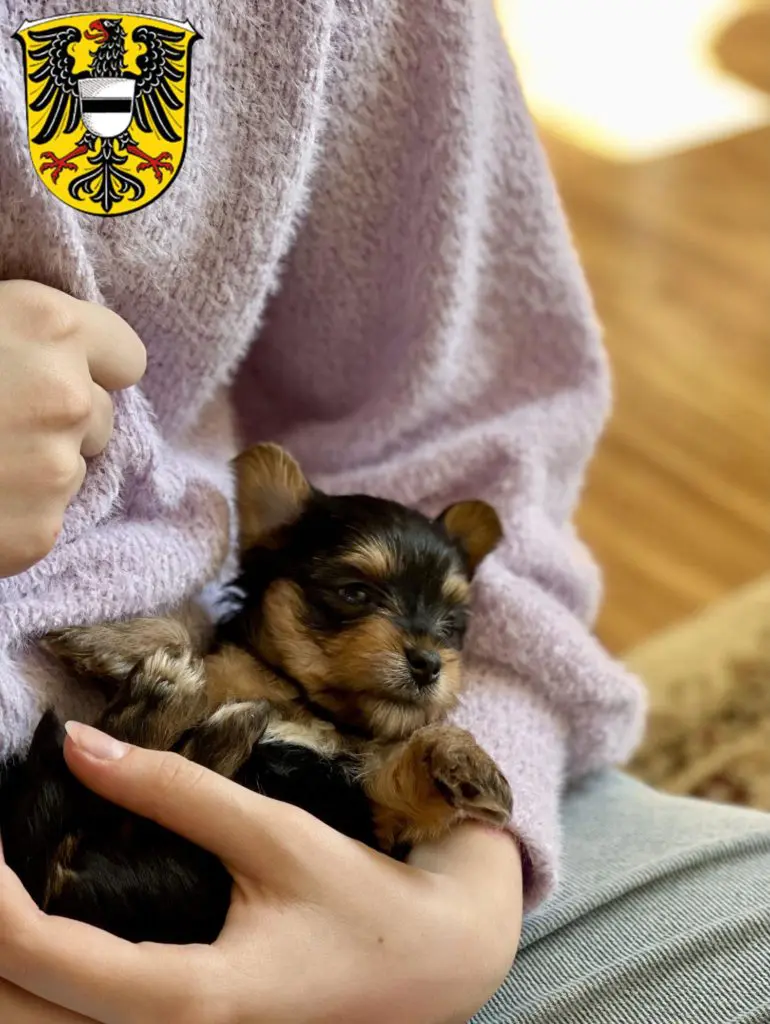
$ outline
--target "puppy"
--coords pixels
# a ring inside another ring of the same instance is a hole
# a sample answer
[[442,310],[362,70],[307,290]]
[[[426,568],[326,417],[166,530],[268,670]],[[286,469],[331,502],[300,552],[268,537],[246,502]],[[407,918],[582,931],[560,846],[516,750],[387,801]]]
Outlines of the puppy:
[[[235,607],[212,639],[187,615],[66,630],[46,640],[49,650],[68,665],[74,676],[97,681],[113,697],[96,725],[119,738],[155,749],[174,750],[257,792],[298,805],[350,837],[399,858],[418,842],[439,838],[461,820],[474,819],[503,827],[511,816],[511,792],[499,769],[468,733],[445,722],[460,695],[460,654],[469,616],[470,584],[475,569],[502,537],[495,510],[479,500],[454,504],[435,520],[397,504],[367,496],[329,496],[312,487],[295,461],[275,445],[258,445],[236,459],[242,569],[232,588]],[[231,878],[216,858],[154,824],[106,803],[82,787],[69,773],[62,758],[63,729],[51,711],[41,721],[26,760],[6,766],[0,794],[0,827],[6,857],[42,910],[86,921],[133,941],[212,942],[220,932],[229,904]]]

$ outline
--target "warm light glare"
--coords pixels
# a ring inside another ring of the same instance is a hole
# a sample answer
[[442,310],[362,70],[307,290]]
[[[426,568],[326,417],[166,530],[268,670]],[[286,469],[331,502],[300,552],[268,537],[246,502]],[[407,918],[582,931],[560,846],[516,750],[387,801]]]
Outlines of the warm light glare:
[[619,160],[654,157],[770,123],[770,104],[765,95],[728,76],[710,56],[711,41],[746,8],[733,0],[504,0],[497,0],[501,21],[522,78],[530,107],[542,124],[579,144]]

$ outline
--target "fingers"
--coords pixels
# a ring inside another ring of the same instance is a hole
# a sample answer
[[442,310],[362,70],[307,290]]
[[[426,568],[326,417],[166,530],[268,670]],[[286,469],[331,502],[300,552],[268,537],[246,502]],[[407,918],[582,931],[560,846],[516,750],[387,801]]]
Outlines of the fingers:
[[108,391],[120,390],[138,383],[144,374],[146,367],[146,351],[139,337],[123,319],[105,307],[90,303],[81,303],[82,321],[78,328],[84,341],[90,374],[95,383]]
[[81,781],[100,795],[183,836],[219,857],[234,873],[268,882],[283,891],[293,886],[300,870],[313,863],[311,851],[316,831],[327,828],[310,816],[289,805],[258,795],[175,754],[148,750],[123,744],[90,727],[75,723],[67,723],[69,737],[65,745],[65,757],[70,768]]
[[114,414],[113,403],[107,391],[97,384],[92,384],[92,403],[91,412],[81,446],[81,453],[86,459],[98,455],[106,447],[112,435]]
[[122,318],[102,305],[79,300],[59,290],[31,281],[0,281],[0,331],[9,337],[50,348],[72,350],[73,344],[80,353],[85,353],[91,378],[107,391],[120,390],[138,383],[146,368],[146,352],[137,334]]
[[[4,555],[0,575],[14,575],[25,570],[46,556],[52,549],[62,528],[64,509],[81,489],[86,473],[86,462],[73,443],[61,444],[51,447],[43,459],[32,445],[17,458],[20,473],[26,469],[26,490],[3,488],[3,526],[6,536],[14,539],[12,550]],[[3,468],[11,468],[13,477],[13,463],[9,459]]]

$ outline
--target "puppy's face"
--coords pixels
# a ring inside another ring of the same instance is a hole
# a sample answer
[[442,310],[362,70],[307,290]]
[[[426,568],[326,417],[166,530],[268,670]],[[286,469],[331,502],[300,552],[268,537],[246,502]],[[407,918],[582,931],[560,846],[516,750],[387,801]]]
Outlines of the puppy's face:
[[245,640],[269,665],[300,683],[311,703],[338,721],[383,738],[395,738],[445,714],[455,704],[460,686],[460,653],[467,624],[470,580],[477,565],[502,536],[497,514],[483,502],[465,502],[452,506],[435,521],[395,503],[364,496],[331,497],[312,489],[291,457],[273,445],[259,445],[237,459],[243,574],[239,583],[245,594]]

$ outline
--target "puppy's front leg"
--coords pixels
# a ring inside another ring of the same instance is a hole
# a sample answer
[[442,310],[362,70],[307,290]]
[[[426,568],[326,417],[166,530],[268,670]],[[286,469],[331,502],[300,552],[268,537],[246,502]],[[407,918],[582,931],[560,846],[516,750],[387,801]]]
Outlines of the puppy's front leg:
[[164,647],[141,659],[129,674],[116,696],[107,707],[96,723],[97,727],[117,738],[136,745],[159,750],[171,750],[187,732],[201,724],[207,718],[208,706],[203,660],[187,647]]
[[179,748],[179,754],[227,778],[232,778],[248,759],[254,746],[263,736],[271,715],[270,705],[264,700],[228,702],[213,712],[206,720],[195,728]]
[[143,659],[164,648],[188,649],[202,655],[209,646],[213,633],[213,627],[205,612],[195,603],[191,601],[182,605],[171,615],[160,617],[142,617],[123,621],[102,623],[90,626],[73,626],[50,633],[41,639],[41,647],[63,663],[76,675],[101,682],[110,694],[115,692],[114,684],[125,681]]
[[271,709],[265,700],[245,700],[222,703],[214,701],[208,673],[209,663],[187,648],[163,648],[141,660],[122,687],[118,695],[101,716],[98,726],[115,737],[148,748],[162,750],[177,749],[183,756],[227,777],[232,777],[249,756],[254,745],[264,733]]
[[273,674],[242,649],[227,645],[204,658],[205,686],[209,713],[205,720],[194,729],[179,749],[184,756],[228,778],[232,778],[249,757],[254,745],[262,738],[271,716],[272,708],[266,697],[270,691]]
[[459,822],[471,819],[502,827],[508,822],[512,808],[512,796],[507,782],[493,760],[467,731],[444,723],[420,728],[406,742],[369,754],[364,770],[364,788],[373,806],[376,834],[385,851],[440,838]]

